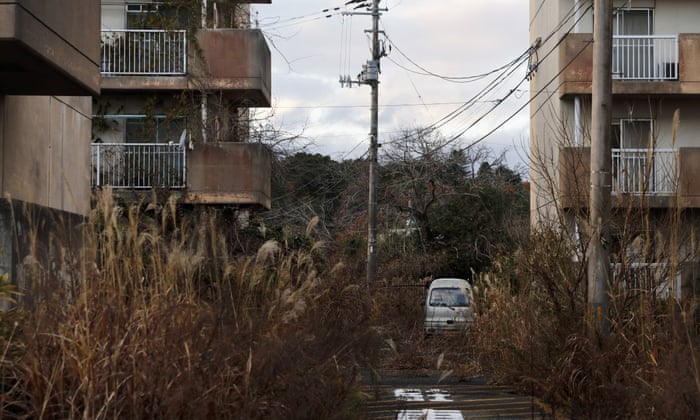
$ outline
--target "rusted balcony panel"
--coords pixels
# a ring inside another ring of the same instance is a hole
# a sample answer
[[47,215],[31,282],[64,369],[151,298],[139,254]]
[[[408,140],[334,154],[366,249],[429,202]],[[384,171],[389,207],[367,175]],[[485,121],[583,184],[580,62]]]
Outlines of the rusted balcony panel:
[[149,76],[127,75],[111,76],[103,75],[101,82],[102,93],[125,93],[131,91],[177,91],[190,89],[190,84],[186,76]]
[[100,4],[98,0],[72,0],[68,9],[65,0],[0,0],[0,94],[92,96],[99,93],[99,44]]
[[270,106],[271,90],[271,54],[261,30],[218,29],[216,30],[201,30],[197,32],[196,38],[202,54],[202,58],[193,58],[192,80],[195,85],[205,89],[229,91],[238,95],[248,101],[249,106]]
[[[679,148],[677,155],[677,167],[678,175],[677,192],[651,194],[613,193],[611,203],[612,208],[633,207],[660,208],[673,208],[677,206],[684,208],[700,208],[700,185],[697,181],[700,177],[700,148]],[[589,204],[590,174],[590,149],[586,147],[564,147],[559,150],[559,196],[561,207],[566,209],[577,208],[587,208]],[[613,190],[620,187],[613,185]]]
[[700,182],[697,181],[700,179],[700,148],[680,148],[678,153],[679,167],[679,203],[682,207],[691,208],[700,208]]
[[679,77],[681,84],[681,91],[685,93],[700,93],[700,60],[697,59],[700,55],[700,34],[681,34],[679,37]]
[[271,205],[271,155],[267,147],[261,144],[223,142],[219,143],[197,144],[194,149],[188,152],[187,187],[186,202],[201,204],[235,204],[257,206],[269,209]]
[[[652,80],[648,81],[632,80],[613,80],[613,95],[661,95],[700,94],[700,62],[696,59],[700,53],[700,34],[678,34],[678,80]],[[561,75],[559,92],[560,98],[569,95],[590,95],[592,86],[592,34],[583,34],[579,33],[567,35],[559,50],[559,68],[564,70]]]
[[593,38],[591,33],[583,34],[568,34],[560,46],[559,55],[559,68],[564,70],[560,76],[561,80],[561,84],[559,91],[561,97],[571,94],[582,95],[587,94],[591,95],[592,81],[593,55]]
[[560,177],[559,181],[560,201],[562,208],[583,208],[588,207],[589,199],[590,173],[590,148],[584,147],[565,147],[560,149],[559,154],[559,171]]

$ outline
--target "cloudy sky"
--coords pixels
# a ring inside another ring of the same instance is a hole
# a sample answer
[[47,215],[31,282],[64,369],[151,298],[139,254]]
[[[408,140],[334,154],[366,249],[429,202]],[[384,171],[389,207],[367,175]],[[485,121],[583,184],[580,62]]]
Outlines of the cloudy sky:
[[[526,159],[528,138],[527,107],[517,112],[527,102],[529,83],[524,81],[526,64],[501,68],[523,56],[528,47],[528,2],[523,0],[382,0],[380,5],[389,10],[382,13],[380,24],[388,53],[381,61],[379,100],[379,143],[388,143],[406,129],[438,125],[443,136],[462,146],[478,141],[488,146],[497,155],[505,153],[509,166],[522,165]],[[272,52],[272,90],[275,126],[288,132],[301,133],[313,142],[307,151],[327,155],[339,160],[363,156],[368,150],[370,86],[340,87],[340,74],[356,77],[364,63],[371,58],[369,36],[364,30],[371,28],[371,16],[342,14],[351,10],[343,0],[273,0],[272,4],[254,6],[254,19],[267,36]],[[484,77],[472,77],[499,70]]]

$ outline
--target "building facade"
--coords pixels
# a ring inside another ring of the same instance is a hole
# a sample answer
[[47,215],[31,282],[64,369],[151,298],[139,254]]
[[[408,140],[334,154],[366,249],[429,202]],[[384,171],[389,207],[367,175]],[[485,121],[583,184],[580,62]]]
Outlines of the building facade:
[[271,83],[271,64],[270,51],[261,31],[250,27],[250,3],[270,3],[264,0],[231,1],[193,0],[144,1],[102,0],[100,50],[101,94],[95,98],[92,149],[92,187],[111,187],[115,193],[130,194],[159,189],[179,195],[183,202],[195,204],[221,204],[270,208],[271,155],[264,145],[247,141],[252,107],[270,107]]
[[[73,0],[69,9],[63,0],[0,0],[0,195],[0,277],[21,285],[24,271],[31,266],[33,261],[51,258],[53,240],[58,233],[69,237],[76,234],[77,226],[90,210],[90,139],[93,96],[99,94],[99,40],[95,36],[99,31],[99,2],[95,0]],[[57,271],[62,262],[57,259]]]
[[[662,295],[679,297],[697,288],[697,229],[700,225],[700,138],[697,134],[700,126],[700,3],[692,0],[615,0],[613,6],[611,139],[611,249],[613,275],[633,269],[639,272],[631,282],[645,282],[652,285],[651,290]],[[590,183],[590,141],[593,34],[593,0],[530,1],[530,33],[532,45],[538,45],[531,58],[531,221],[534,228],[556,227],[565,229],[581,251],[585,252]]]
[[62,267],[80,260],[81,225],[90,211],[93,189],[106,187],[141,200],[140,192],[158,190],[177,194],[182,203],[232,205],[244,209],[270,207],[270,153],[264,145],[248,142],[250,107],[269,107],[271,83],[270,52],[261,31],[250,28],[250,3],[267,3],[271,0],[169,0],[160,2],[111,0],[0,0],[0,225],[0,280],[17,284],[21,291],[30,287],[29,281],[61,281],[65,286],[69,270]]

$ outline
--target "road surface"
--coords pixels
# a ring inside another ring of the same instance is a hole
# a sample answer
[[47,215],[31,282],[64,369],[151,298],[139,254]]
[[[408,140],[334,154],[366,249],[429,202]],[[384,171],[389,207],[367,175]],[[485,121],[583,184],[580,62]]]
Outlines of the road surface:
[[439,375],[416,374],[415,372],[384,372],[373,378],[369,375],[365,375],[363,388],[366,398],[363,408],[363,419],[417,420],[508,419],[549,419],[554,417],[546,414],[534,398],[516,393],[512,387],[489,384],[485,378],[474,378],[462,381],[450,377],[440,382]]

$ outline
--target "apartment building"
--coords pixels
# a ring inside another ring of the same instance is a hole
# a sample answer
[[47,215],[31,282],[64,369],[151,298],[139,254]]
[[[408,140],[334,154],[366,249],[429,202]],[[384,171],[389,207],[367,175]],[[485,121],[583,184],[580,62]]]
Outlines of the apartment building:
[[95,188],[111,187],[115,193],[137,197],[142,193],[155,189],[178,195],[182,202],[194,204],[221,204],[263,208],[270,208],[271,155],[263,144],[248,142],[250,108],[270,106],[271,84],[271,57],[269,48],[261,31],[251,27],[250,3],[270,3],[270,0],[180,0],[152,1],[102,0],[100,51],[101,94],[94,99],[91,184]]
[[[75,227],[90,210],[90,138],[93,96],[99,94],[99,40],[95,36],[99,31],[99,2],[95,0],[71,0],[71,7],[66,7],[65,0],[0,0],[0,195],[0,276],[21,285],[23,268],[28,266],[27,256],[33,254],[33,260],[47,258],[52,251],[52,238],[58,229],[65,235],[76,235]],[[59,258],[56,265],[59,270],[61,262]]]
[[0,0],[0,209],[0,279],[7,279],[24,289],[27,270],[40,269],[42,282],[60,278],[63,264],[73,263],[70,250],[62,248],[66,240],[79,250],[81,224],[89,212],[94,188],[112,187],[115,192],[141,200],[143,192],[156,190],[177,194],[183,203],[236,205],[242,208],[270,208],[270,154],[265,146],[248,142],[249,107],[269,107],[271,86],[270,51],[261,32],[250,28],[250,3],[267,3],[271,0],[168,0],[163,2],[110,0]]
[[[612,243],[610,247],[614,276],[632,268],[638,271],[629,281],[649,284],[647,289],[662,295],[679,297],[697,290],[697,239],[700,220],[700,37],[700,2],[692,0],[615,0],[613,18],[612,78],[613,82],[611,167]],[[585,247],[587,234],[586,223],[590,184],[590,144],[593,20],[593,0],[530,0],[530,34],[532,45],[540,45],[531,57],[531,217],[533,227],[559,226],[566,229],[572,239]]]

